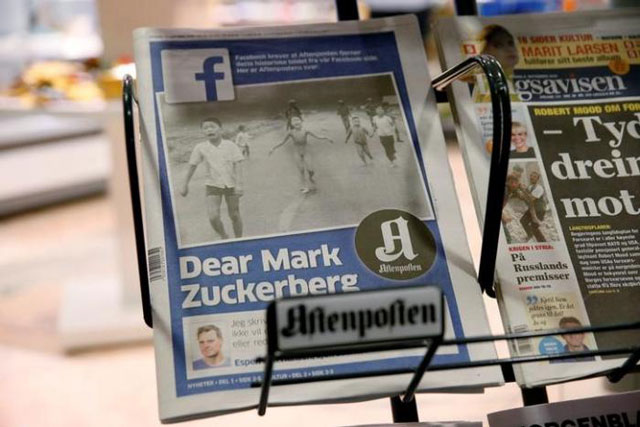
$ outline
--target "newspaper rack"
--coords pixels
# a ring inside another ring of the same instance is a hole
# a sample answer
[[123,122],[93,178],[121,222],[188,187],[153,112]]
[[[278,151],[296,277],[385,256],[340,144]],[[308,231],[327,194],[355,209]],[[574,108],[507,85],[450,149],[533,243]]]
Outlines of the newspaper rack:
[[[640,343],[622,348],[555,354],[524,356],[445,364],[430,366],[431,359],[440,346],[447,346],[499,341],[510,341],[572,333],[590,333],[640,329],[640,321],[623,324],[549,330],[525,333],[479,336],[460,339],[444,339],[440,334],[418,342],[401,340],[384,343],[376,350],[387,350],[403,348],[415,348],[428,344],[428,350],[417,368],[382,372],[375,375],[414,374],[402,398],[398,396],[390,398],[394,422],[419,421],[414,393],[425,372],[491,366],[500,366],[506,382],[515,382],[513,364],[547,361],[581,357],[605,356],[628,354],[626,361],[619,367],[610,371],[607,376],[610,382],[618,382],[628,373],[638,370],[640,359]],[[493,116],[493,141],[499,141],[492,153],[486,213],[485,217],[478,280],[482,291],[495,298],[494,276],[502,207],[510,150],[511,109],[507,82],[499,63],[489,55],[478,55],[462,62],[433,79],[432,85],[438,94],[454,81],[475,72],[480,67],[485,74],[490,88]],[[133,104],[136,103],[133,77],[126,75],[123,80],[123,112],[127,161],[133,216],[142,307],[144,323],[153,328],[148,278],[147,253],[145,238],[137,161],[136,139]],[[348,375],[315,377],[284,380],[272,380],[274,362],[299,357],[299,353],[282,351],[270,346],[268,354],[261,361],[265,362],[264,380],[251,386],[262,388],[258,411],[262,416],[266,411],[270,387],[290,384],[364,377],[372,374],[353,373]],[[548,402],[545,386],[522,390],[523,402],[525,406]],[[358,19],[357,8],[354,0],[336,0],[339,20]],[[358,345],[324,348],[313,356],[345,354],[363,351]],[[459,15],[475,13],[475,2],[457,1]],[[267,335],[274,333],[272,324],[267,321]],[[597,377],[603,374],[596,374],[588,377]]]
[[[493,285],[503,199],[510,149],[511,111],[507,81],[497,60],[489,55],[479,55],[468,59],[453,67],[434,79],[431,85],[437,90],[443,90],[454,81],[470,74],[480,67],[487,77],[491,93],[493,116],[493,140],[501,142],[492,152],[487,205],[478,278],[481,289],[492,297],[496,297]],[[405,422],[418,421],[414,393],[426,371],[435,371],[500,365],[506,382],[515,382],[513,364],[567,359],[571,358],[631,354],[623,364],[609,373],[608,377],[611,382],[616,382],[633,369],[640,359],[640,345],[614,349],[566,353],[562,354],[527,356],[446,364],[429,365],[438,347],[498,341],[508,341],[557,335],[568,333],[606,332],[635,329],[640,329],[640,321],[625,324],[550,330],[537,332],[469,337],[458,339],[444,339],[441,335],[422,342],[429,347],[420,364],[414,369],[395,370],[376,374],[385,375],[414,374],[402,398],[392,397],[393,422]],[[319,381],[362,378],[372,374],[354,373],[349,375],[331,376],[290,380],[272,380],[273,365],[276,360],[287,360],[299,357],[300,353],[283,351],[271,344],[267,356],[257,361],[266,363],[262,383],[253,383],[251,387],[262,387],[257,413],[265,415],[270,387],[274,386]],[[544,386],[533,389],[522,389],[525,406],[548,402]],[[321,348],[314,356],[346,354],[360,352],[359,345],[354,345],[349,348]],[[277,334],[273,313],[275,303],[271,303],[267,312],[267,335],[269,344]],[[392,350],[418,346],[410,341],[397,341],[386,344],[376,350]]]
[[[253,388],[261,387],[258,415],[265,415],[270,386],[288,385],[322,381],[353,379],[375,376],[413,374],[412,378],[402,398],[398,396],[392,397],[393,422],[405,422],[418,421],[414,394],[422,378],[427,371],[436,371],[493,366],[500,366],[507,382],[514,382],[512,364],[580,358],[585,357],[631,354],[623,365],[610,372],[607,377],[613,382],[618,381],[636,365],[640,359],[640,346],[634,346],[604,350],[595,350],[545,355],[523,356],[443,364],[431,366],[430,362],[439,347],[499,341],[503,340],[507,341],[550,336],[569,333],[606,332],[636,329],[640,329],[640,321],[626,324],[548,330],[537,332],[469,337],[458,339],[443,339],[442,335],[432,337],[420,343],[399,340],[376,347],[375,351],[395,350],[419,347],[421,344],[427,346],[427,352],[418,366],[414,369],[401,369],[379,372],[375,374],[355,372],[350,374],[294,379],[272,380],[274,362],[278,360],[288,360],[300,358],[302,354],[313,357],[342,355],[362,352],[361,347],[356,344],[351,346],[325,347],[313,353],[298,350],[289,352],[278,349],[276,345],[269,345],[267,357],[257,359],[257,362],[266,364],[262,382],[252,383]],[[268,342],[272,342],[273,338],[277,333],[273,316],[267,314],[267,330]],[[273,312],[274,302],[268,308],[268,313]],[[524,402],[529,405],[544,402]],[[528,395],[523,394],[523,400]],[[411,417],[412,412],[417,416]]]

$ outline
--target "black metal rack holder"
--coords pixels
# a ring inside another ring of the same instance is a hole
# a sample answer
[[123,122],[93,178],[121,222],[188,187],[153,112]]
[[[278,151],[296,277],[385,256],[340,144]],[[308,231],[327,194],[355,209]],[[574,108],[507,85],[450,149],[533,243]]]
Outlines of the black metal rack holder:
[[[433,365],[430,364],[432,357],[440,346],[467,345],[505,340],[510,341],[572,333],[598,333],[640,329],[640,321],[621,324],[540,331],[524,333],[467,337],[460,339],[445,339],[439,337],[423,342],[397,342],[389,344],[388,349],[427,347],[427,351],[418,368],[386,371],[373,374],[354,373],[345,375],[287,380],[272,380],[274,362],[302,357],[294,352],[268,352],[265,358],[259,361],[265,362],[263,381],[251,385],[262,389],[258,410],[261,415],[266,412],[270,387],[299,383],[389,375],[414,374],[402,398],[397,396],[390,397],[394,423],[418,421],[418,414],[414,396],[415,391],[425,372],[493,366],[500,366],[506,382],[515,382],[513,366],[517,364],[598,356],[629,355],[623,364],[605,374],[611,382],[618,382],[627,374],[638,369],[640,358],[640,343],[622,348],[544,355],[525,356]],[[494,278],[503,200],[510,151],[511,109],[508,85],[500,64],[491,55],[478,55],[462,62],[433,79],[432,84],[438,94],[455,81],[476,72],[480,68],[485,75],[490,89],[493,117],[493,141],[498,141],[491,153],[491,163],[478,278],[480,289],[489,296],[495,298]],[[134,82],[130,75],[123,78],[123,112],[126,150],[140,286],[144,323],[153,328],[148,280],[147,251],[146,247],[137,158],[134,118],[134,105],[137,101],[134,92]],[[521,388],[524,406],[549,402],[545,387]],[[356,0],[335,0],[340,21],[358,19]],[[458,15],[468,15],[477,13],[475,1],[456,0]],[[350,354],[359,350],[327,349],[321,355]],[[593,377],[605,375],[602,373],[588,376]],[[439,101],[447,98],[438,95]]]
[[[252,387],[261,387],[261,396],[257,411],[262,416],[266,411],[270,386],[288,385],[311,382],[405,374],[414,374],[402,398],[395,396],[391,398],[391,402],[394,422],[409,422],[418,420],[414,394],[425,372],[493,366],[500,366],[506,382],[515,382],[514,364],[590,357],[628,354],[626,361],[619,367],[609,372],[607,376],[611,382],[616,382],[633,369],[640,359],[640,345],[612,349],[491,359],[447,364],[430,365],[433,356],[439,347],[501,341],[512,341],[573,333],[600,333],[624,330],[640,329],[640,321],[614,325],[549,330],[524,333],[467,337],[459,339],[445,339],[438,337],[426,343],[402,342],[391,343],[377,350],[393,350],[403,348],[413,348],[427,345],[427,352],[416,369],[401,369],[370,373],[355,373],[317,378],[271,380],[274,361],[300,358],[302,354],[270,349],[266,358],[257,360],[266,364],[262,382],[255,382]],[[499,238],[500,222],[510,149],[511,109],[507,81],[497,60],[489,55],[480,55],[468,59],[444,72],[433,80],[432,85],[436,90],[443,90],[454,81],[466,77],[481,68],[487,79],[491,94],[493,118],[493,140],[499,142],[492,152],[486,212],[478,279],[482,291],[495,298],[494,277]],[[545,387],[531,388],[522,388],[523,401],[526,406],[549,402]],[[315,356],[339,355],[359,352],[355,345],[352,351],[327,348]],[[268,315],[267,320],[268,336],[274,332]]]

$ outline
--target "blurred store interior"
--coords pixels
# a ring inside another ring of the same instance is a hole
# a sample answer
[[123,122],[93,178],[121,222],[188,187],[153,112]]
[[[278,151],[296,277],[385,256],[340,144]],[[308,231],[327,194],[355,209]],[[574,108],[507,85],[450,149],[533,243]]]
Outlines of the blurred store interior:
[[[321,22],[336,20],[336,8],[332,0],[1,0],[0,5],[0,259],[0,399],[0,426],[157,425],[155,370],[150,330],[142,321],[125,156],[120,81],[125,74],[134,74],[131,31],[138,27],[186,27],[203,28]],[[388,398],[356,404],[273,409],[264,420],[251,412],[188,424],[299,425],[302,417],[307,425],[349,425],[391,421]],[[478,394],[449,396],[442,394],[417,396],[422,420],[482,419],[482,414],[521,405],[520,392],[513,383]],[[358,5],[362,19],[413,12],[419,17],[432,76],[441,70],[429,29],[431,21],[455,13],[454,0],[360,0]],[[484,15],[599,9],[637,5],[635,0],[478,0],[478,11]],[[596,379],[549,387],[550,400],[597,395],[611,389],[602,379]],[[440,109],[451,143],[449,147],[460,199],[472,207],[471,198],[453,133],[451,114],[445,105]],[[473,210],[464,213],[474,256],[479,255],[480,235]],[[503,331],[494,299],[485,299],[492,327],[496,333]],[[507,355],[506,347],[499,348],[501,355]]]

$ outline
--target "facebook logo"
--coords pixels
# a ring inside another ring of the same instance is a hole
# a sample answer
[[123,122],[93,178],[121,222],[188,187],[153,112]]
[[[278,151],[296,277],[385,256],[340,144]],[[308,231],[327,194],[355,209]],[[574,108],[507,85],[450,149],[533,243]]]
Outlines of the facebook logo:
[[218,56],[216,57],[210,57],[205,60],[203,64],[203,71],[195,74],[195,78],[204,82],[205,86],[207,101],[214,101],[218,100],[216,84],[216,80],[221,80],[225,78],[225,72],[215,72],[215,64],[222,64],[224,58]]
[[165,96],[166,102],[171,103],[196,102],[207,102],[231,100],[235,99],[228,49],[181,49],[179,50],[166,50],[162,52],[162,61]]

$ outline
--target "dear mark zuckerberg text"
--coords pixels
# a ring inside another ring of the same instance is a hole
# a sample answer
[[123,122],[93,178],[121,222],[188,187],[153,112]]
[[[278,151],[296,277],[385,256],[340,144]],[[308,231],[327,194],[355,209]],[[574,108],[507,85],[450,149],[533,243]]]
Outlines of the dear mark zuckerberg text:
[[[183,284],[180,288],[184,295],[182,309],[188,309],[223,304],[239,304],[257,302],[267,302],[285,296],[314,295],[358,291],[358,275],[352,273],[302,278],[292,272],[296,270],[305,270],[322,267],[335,267],[344,265],[339,255],[340,248],[330,247],[325,243],[315,249],[305,250],[290,250],[286,248],[280,248],[276,250],[264,249],[260,251],[260,267],[263,272],[287,272],[286,276],[272,281],[262,280],[253,282],[238,278],[229,283],[199,283]],[[249,273],[255,261],[252,254],[247,255],[201,258],[194,256],[184,256],[179,258],[180,278],[184,280],[211,277],[238,276]]]

